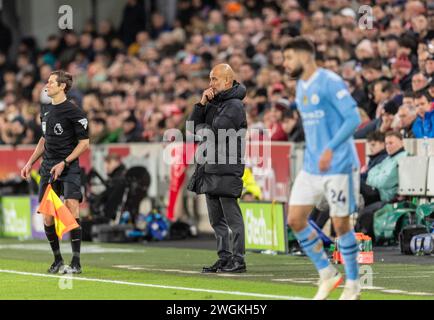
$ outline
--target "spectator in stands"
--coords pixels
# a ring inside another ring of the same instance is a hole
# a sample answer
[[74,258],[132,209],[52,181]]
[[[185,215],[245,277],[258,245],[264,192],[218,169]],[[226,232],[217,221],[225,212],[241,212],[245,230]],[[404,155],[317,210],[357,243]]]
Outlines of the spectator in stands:
[[358,106],[358,110],[361,120],[361,122],[357,129],[358,130],[359,130],[363,128],[371,122],[371,120],[365,110],[359,107]]
[[[10,31],[2,32],[5,26],[0,26],[0,36],[6,35],[0,49],[0,107],[7,112],[7,126],[18,114],[24,117],[28,135],[32,134],[31,118],[24,116],[22,105],[30,103],[30,109],[37,110],[41,90],[53,68],[64,66],[74,77],[74,86],[69,95],[88,112],[90,130],[101,133],[105,127],[113,126],[110,113],[118,114],[125,120],[129,111],[134,110],[139,127],[143,127],[142,140],[159,142],[165,129],[176,126],[180,117],[186,116],[194,96],[206,88],[210,66],[227,60],[240,75],[238,80],[248,88],[247,99],[251,98],[248,118],[256,124],[270,123],[270,116],[275,118],[276,113],[268,111],[280,98],[288,99],[290,106],[294,100],[295,82],[283,75],[280,47],[292,36],[302,33],[314,39],[318,51],[317,60],[320,65],[328,67],[341,75],[347,83],[351,94],[357,102],[362,115],[366,114],[363,129],[368,128],[367,132],[379,129],[383,108],[389,100],[391,78],[394,87],[391,95],[397,104],[402,105],[395,98],[404,92],[412,92],[423,86],[423,73],[426,79],[432,78],[434,70],[433,27],[427,12],[428,5],[417,0],[404,4],[387,1],[375,6],[376,28],[364,30],[357,27],[356,14],[350,7],[348,0],[336,1],[331,4],[311,1],[309,5],[300,6],[297,1],[243,1],[236,4],[216,1],[178,1],[177,21],[172,25],[168,14],[157,9],[161,6],[152,6],[152,12],[147,12],[142,0],[127,0],[117,33],[110,21],[103,20],[96,26],[88,22],[81,29],[81,34],[71,31],[50,35],[40,51],[32,38],[18,39],[18,51],[10,52]],[[294,119],[284,112],[282,118],[271,123],[275,130],[277,140],[286,141]],[[116,124],[106,139],[95,138],[95,142],[118,142],[123,124]],[[11,104],[16,105],[18,112],[9,117]],[[184,115],[169,110],[174,103]],[[89,104],[88,94],[94,95]],[[429,89],[433,97],[434,91],[431,85]]]
[[369,156],[368,154],[369,159],[368,164],[361,168],[361,184],[365,184],[370,170],[377,165],[383,161],[387,156],[387,152],[385,148],[385,134],[379,131],[375,131],[371,132],[367,135],[367,143],[369,151]]
[[412,78],[412,90],[413,92],[417,92],[421,90],[426,88],[428,84],[428,80],[426,76],[421,72],[418,72],[414,74]]
[[140,124],[137,120],[133,113],[131,113],[124,121],[122,125],[122,129],[123,129],[122,133],[119,137],[118,142],[128,143],[131,142],[138,142],[142,141],[142,133],[143,129]]
[[367,125],[360,129],[355,132],[354,137],[356,139],[365,139],[368,133],[373,132],[378,130],[383,133],[393,130],[392,124],[393,124],[395,116],[398,111],[399,107],[395,101],[396,100],[389,100],[382,109],[381,113],[381,117],[370,121]]
[[12,44],[12,34],[10,28],[4,24],[3,19],[4,18],[0,18],[0,52],[4,52],[2,53],[8,52],[9,49]]
[[104,209],[102,211],[105,217],[111,220],[115,219],[119,204],[122,203],[122,199],[126,185],[125,179],[126,169],[125,165],[122,162],[120,155],[114,153],[110,153],[105,157],[104,161],[104,165],[106,173],[108,178],[105,182],[106,189],[100,194],[96,196],[94,201],[100,204],[103,204]]
[[283,131],[288,135],[288,141],[293,142],[303,142],[305,138],[304,137],[304,132],[302,124],[301,118],[297,110],[290,109],[283,112],[282,127]]
[[430,83],[428,87],[428,92],[432,98],[433,96],[434,98],[434,74],[433,76]]
[[140,31],[146,29],[146,20],[147,16],[144,8],[141,1],[135,0],[128,0],[123,12],[122,20],[119,32],[122,40],[128,47],[135,39],[136,34]]
[[411,105],[403,104],[399,109],[397,114],[398,118],[398,123],[396,129],[398,129],[403,137],[404,138],[415,138],[412,128],[417,116],[417,112],[415,107]]
[[409,91],[405,91],[403,95],[403,98],[402,105],[409,106],[413,106],[414,108],[414,101],[413,99],[414,95],[412,91],[411,90]]
[[[355,228],[358,231],[374,237],[373,226],[373,217],[375,212],[381,208],[387,203],[392,201],[397,197],[398,183],[398,163],[399,159],[408,156],[404,148],[402,135],[399,132],[393,131],[387,133],[385,137],[385,145],[388,156],[369,171],[365,186],[362,182],[361,191],[362,195],[368,204],[359,214]],[[367,202],[366,200],[371,200]]]
[[26,132],[27,128],[25,122],[25,120],[20,116],[16,116],[11,122],[6,124],[2,132],[1,140],[6,144],[15,145],[23,144],[24,141],[26,137]]
[[375,83],[383,77],[381,60],[371,58],[362,62],[361,78],[365,85],[360,87],[359,96],[356,100],[361,107],[366,111],[371,119],[374,119],[376,116],[376,112],[377,106],[373,99],[370,98],[371,94],[369,88]]
[[64,35],[63,41],[61,43],[61,50],[58,58],[58,62],[59,62],[61,67],[67,67],[69,63],[73,61],[79,49],[78,44],[79,46],[79,40],[77,34],[73,31],[67,30]]
[[20,82],[25,75],[28,74],[32,75],[34,72],[35,67],[32,63],[30,55],[27,53],[22,53],[18,55],[17,59],[17,63],[18,71],[16,75],[18,83],[19,82]]
[[411,85],[412,87],[411,81],[412,75],[411,73],[413,69],[413,68],[412,64],[407,55],[403,55],[403,56],[398,57],[395,63],[393,63],[392,68],[392,74],[394,78],[393,82],[399,85],[402,91],[411,90]]
[[432,105],[432,98],[429,93],[425,90],[416,93],[414,97],[414,101],[417,112],[417,117],[413,124],[412,128],[415,138],[434,138],[434,113]]
[[374,100],[374,101],[377,105],[376,111],[375,114],[375,118],[379,118],[381,117],[383,108],[386,102],[388,102],[392,97],[395,91],[395,89],[392,83],[388,81],[384,80],[380,80],[375,83],[373,88]]
[[372,188],[378,191],[378,194],[381,201],[392,201],[396,195],[398,184],[398,162],[400,158],[407,156],[407,154],[404,149],[402,135],[398,132],[392,131],[385,134],[385,144],[388,157],[386,158],[376,166],[371,169],[367,177],[366,184]]
[[412,70],[411,68],[412,73],[414,71],[418,64],[417,54],[417,44],[418,40],[417,39],[411,32],[407,32],[399,38],[398,42],[399,44],[397,52],[397,56],[398,60],[408,60],[411,64]]
[[411,21],[413,31],[415,32],[419,40],[428,40],[429,35],[428,24],[428,19],[426,15],[421,13],[413,17]]
[[122,124],[121,119],[120,119],[118,114],[113,113],[109,113],[106,119],[106,122],[107,134],[103,141],[103,143],[111,143],[118,142],[119,138],[122,133]]
[[284,111],[289,109],[289,102],[285,99],[279,99],[273,106],[269,111],[269,124],[266,128],[270,129],[271,137],[271,141],[288,141],[288,132],[285,131],[283,127],[283,115]]
[[151,28],[150,35],[152,39],[156,39],[164,32],[170,31],[170,27],[167,24],[163,15],[159,13],[153,13],[151,17]]
[[[429,49],[433,52],[426,51],[424,52],[428,52],[424,66],[425,68],[425,73],[433,79],[434,75],[434,49]],[[431,46],[433,46],[432,44]]]
[[89,129],[89,131],[90,143],[95,144],[97,144],[102,143],[107,135],[106,124],[106,120],[105,122],[104,118],[99,117],[95,117],[90,120]]

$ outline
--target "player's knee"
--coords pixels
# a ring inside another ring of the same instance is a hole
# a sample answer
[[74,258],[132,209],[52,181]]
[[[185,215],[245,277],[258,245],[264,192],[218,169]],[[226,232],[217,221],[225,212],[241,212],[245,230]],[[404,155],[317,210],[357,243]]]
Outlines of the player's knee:
[[79,204],[78,200],[72,199],[66,199],[65,201],[65,205],[73,207],[78,207]]
[[77,216],[79,212],[79,201],[74,199],[66,199],[65,202],[65,204],[74,216],[77,218],[79,216]]
[[51,216],[45,216],[45,214],[43,219],[44,221],[44,225],[47,226],[52,226],[54,223],[54,218]]
[[294,215],[290,215],[288,218],[288,225],[292,230],[296,232],[301,231],[304,227],[305,223],[299,219],[300,218]]
[[288,219],[287,221],[288,225],[293,231],[298,232],[302,230],[307,227],[308,221],[308,217],[311,210],[308,208],[304,207],[290,206],[289,209]]
[[334,218],[333,221],[333,226],[337,235],[339,236],[345,234],[351,230],[351,226],[349,222],[349,220],[345,219]]

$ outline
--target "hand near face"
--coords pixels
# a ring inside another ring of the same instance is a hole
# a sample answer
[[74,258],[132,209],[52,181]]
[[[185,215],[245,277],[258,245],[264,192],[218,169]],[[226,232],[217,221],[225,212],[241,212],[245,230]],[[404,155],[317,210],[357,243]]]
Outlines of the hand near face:
[[200,103],[203,105],[204,105],[209,101],[213,99],[215,95],[213,88],[207,88],[203,93]]

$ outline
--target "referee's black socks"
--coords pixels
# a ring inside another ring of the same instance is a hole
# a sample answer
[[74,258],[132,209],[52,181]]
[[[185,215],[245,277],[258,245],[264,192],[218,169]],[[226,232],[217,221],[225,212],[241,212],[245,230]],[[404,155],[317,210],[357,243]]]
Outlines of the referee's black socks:
[[[72,252],[73,256],[72,259],[71,264],[80,264],[80,252],[82,235],[82,231],[81,226],[70,231],[71,241]],[[77,223],[80,225],[80,219],[76,219]]]
[[48,240],[50,244],[56,263],[64,259],[62,257],[61,255],[60,250],[59,240],[57,235],[55,231],[55,225],[47,226],[44,224],[45,233]]

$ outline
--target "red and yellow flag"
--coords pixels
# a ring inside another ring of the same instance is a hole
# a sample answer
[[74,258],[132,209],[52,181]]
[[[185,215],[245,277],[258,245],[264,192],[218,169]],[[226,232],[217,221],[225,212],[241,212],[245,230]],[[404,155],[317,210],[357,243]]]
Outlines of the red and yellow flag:
[[55,225],[55,229],[56,233],[61,240],[64,233],[66,233],[73,229],[79,227],[75,219],[69,209],[65,206],[56,193],[52,189],[51,184],[48,184],[43,198],[41,202],[37,211],[45,215],[50,215],[54,217]]

